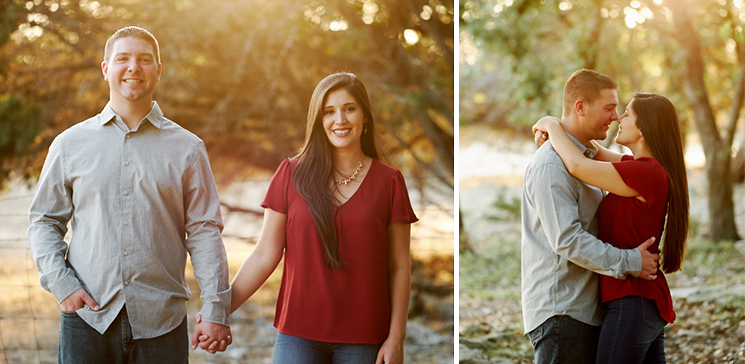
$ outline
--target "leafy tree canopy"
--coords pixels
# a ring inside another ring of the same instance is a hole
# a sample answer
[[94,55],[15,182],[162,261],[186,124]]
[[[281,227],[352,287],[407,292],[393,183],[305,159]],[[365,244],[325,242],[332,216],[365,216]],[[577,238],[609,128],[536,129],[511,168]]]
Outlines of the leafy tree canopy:
[[[257,172],[271,173],[282,159],[295,154],[303,142],[307,109],[313,88],[325,75],[345,70],[359,75],[368,87],[379,126],[380,143],[389,162],[416,175],[431,178],[452,189],[453,181],[453,124],[454,10],[452,0],[295,0],[279,2],[264,0],[230,0],[217,2],[209,0],[15,0],[2,11],[6,18],[21,19],[11,25],[8,40],[0,49],[0,66],[8,72],[0,74],[0,93],[16,95],[34,105],[41,105],[40,131],[33,145],[24,148],[33,158],[25,162],[14,158],[17,168],[38,172],[51,139],[64,129],[101,111],[108,99],[108,87],[100,72],[104,43],[115,30],[128,25],[139,25],[151,31],[160,42],[163,74],[155,96],[167,116],[205,139],[217,178],[227,181],[243,178]],[[32,123],[29,118],[18,123]]]

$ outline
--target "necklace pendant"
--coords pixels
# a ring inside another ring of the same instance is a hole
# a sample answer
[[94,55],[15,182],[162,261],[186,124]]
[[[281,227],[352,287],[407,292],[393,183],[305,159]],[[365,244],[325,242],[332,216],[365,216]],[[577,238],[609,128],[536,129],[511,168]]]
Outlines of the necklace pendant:
[[344,184],[345,186],[351,181],[356,179],[356,177],[361,171],[363,167],[363,165],[362,161],[364,157],[364,153],[360,159],[360,160],[356,169],[351,176],[343,179],[338,178],[334,178],[334,181],[339,185]]

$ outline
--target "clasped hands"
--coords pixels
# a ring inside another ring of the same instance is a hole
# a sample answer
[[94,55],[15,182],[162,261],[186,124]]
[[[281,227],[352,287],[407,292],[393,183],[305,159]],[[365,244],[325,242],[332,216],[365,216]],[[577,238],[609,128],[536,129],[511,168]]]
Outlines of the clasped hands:
[[232,337],[230,327],[224,325],[203,321],[200,313],[198,313],[193,317],[197,323],[195,327],[191,342],[193,351],[198,346],[209,353],[214,354],[219,351],[224,352],[231,343],[232,345]]
[[540,146],[549,139],[548,127],[550,123],[559,123],[561,119],[551,116],[544,116],[537,122],[533,125],[531,129],[534,135],[535,143]]

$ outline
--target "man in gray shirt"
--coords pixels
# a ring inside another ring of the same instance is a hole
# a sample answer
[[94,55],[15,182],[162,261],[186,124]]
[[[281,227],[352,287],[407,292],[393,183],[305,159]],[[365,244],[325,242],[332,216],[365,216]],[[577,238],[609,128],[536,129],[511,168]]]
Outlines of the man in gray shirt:
[[[101,113],[66,130],[53,141],[39,179],[38,188],[30,209],[29,244],[39,272],[41,286],[55,295],[61,309],[59,363],[188,363],[189,343],[186,316],[190,292],[184,275],[188,253],[202,293],[202,321],[195,328],[192,343],[194,349],[200,334],[208,334],[211,340],[200,345],[204,349],[217,339],[221,351],[231,342],[228,319],[231,297],[226,254],[220,235],[223,227],[216,188],[204,144],[199,138],[164,117],[152,95],[162,73],[157,40],[147,30],[137,27],[127,27],[117,31],[106,43],[102,72],[110,87],[110,100]],[[69,221],[73,232],[69,246],[64,240]]]
[[[535,363],[594,363],[597,340],[602,319],[599,303],[597,273],[622,278],[629,274],[644,279],[654,279],[659,255],[648,252],[647,247],[653,243],[653,239],[647,240],[636,249],[621,250],[597,239],[596,211],[604,195],[600,189],[583,183],[569,174],[560,158],[549,143],[544,143],[533,156],[526,170],[522,196],[522,303],[525,331],[529,334],[534,350]],[[581,70],[574,73],[567,82],[564,89],[563,113],[561,123],[564,129],[580,150],[590,159],[596,151],[590,142],[594,139],[604,139],[611,123],[618,120],[616,109],[618,102],[616,83],[608,77],[592,70]]]

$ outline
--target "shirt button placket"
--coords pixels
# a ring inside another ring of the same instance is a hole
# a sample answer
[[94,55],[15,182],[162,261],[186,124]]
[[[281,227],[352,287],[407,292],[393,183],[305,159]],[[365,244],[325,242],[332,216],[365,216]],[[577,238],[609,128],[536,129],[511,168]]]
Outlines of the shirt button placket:
[[[123,165],[121,171],[121,209],[124,231],[121,235],[122,263],[121,270],[123,286],[127,288],[130,284],[130,278],[132,274],[132,267],[129,255],[132,250],[130,244],[134,241],[133,237],[135,225],[129,226],[134,222],[132,214],[134,206],[134,200],[132,200],[133,185],[134,174],[135,170],[131,160],[132,152],[134,149],[132,137],[132,133],[127,133],[123,142],[122,153]],[[125,291],[125,297],[127,296]]]

